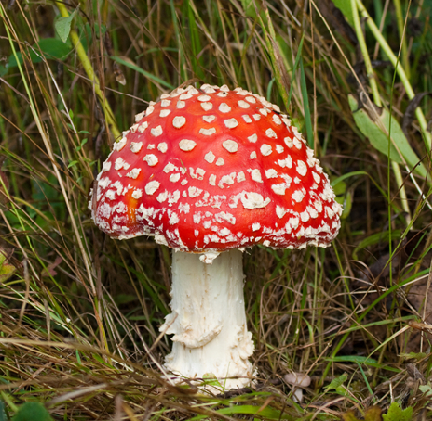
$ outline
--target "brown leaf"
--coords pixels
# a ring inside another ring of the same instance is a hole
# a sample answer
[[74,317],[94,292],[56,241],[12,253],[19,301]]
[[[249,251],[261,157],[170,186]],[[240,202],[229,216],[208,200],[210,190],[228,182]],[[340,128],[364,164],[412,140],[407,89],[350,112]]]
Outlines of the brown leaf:
[[117,82],[123,85],[126,85],[126,80],[124,75],[121,69],[115,61],[113,64],[113,67],[116,79]]
[[381,417],[382,412],[380,407],[376,406],[372,406],[374,407],[369,408],[366,414],[365,415],[365,421],[382,421],[382,415]]
[[365,417],[360,419],[356,417],[352,411],[348,412],[347,414],[343,415],[343,420],[346,421],[382,421],[382,412],[380,407],[378,406],[373,406],[366,411]]
[[342,12],[333,4],[331,0],[319,0],[318,3],[319,10],[322,15],[330,24],[333,28],[337,31],[349,42],[354,45],[358,45],[358,40],[355,32],[348,23],[345,18]]
[[63,260],[61,256],[58,256],[55,260],[55,261],[49,264],[46,269],[47,270],[42,273],[42,276],[46,276],[50,275],[53,276],[57,274],[55,270],[54,270]]
[[420,93],[416,94],[409,104],[405,111],[405,113],[402,122],[402,127],[401,125],[402,130],[408,138],[409,133],[408,132],[413,123],[415,110],[419,105],[424,96],[428,95],[432,95],[431,94],[426,92],[424,93]]
[[8,178],[4,171],[0,170],[0,205],[2,205],[7,206],[9,202],[9,192],[8,194],[9,188],[9,183]]

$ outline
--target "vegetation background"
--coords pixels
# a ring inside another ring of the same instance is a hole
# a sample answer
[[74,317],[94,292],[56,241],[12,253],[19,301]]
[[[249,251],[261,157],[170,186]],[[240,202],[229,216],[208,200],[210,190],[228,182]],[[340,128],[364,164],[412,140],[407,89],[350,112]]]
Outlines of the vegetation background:
[[[0,420],[48,419],[48,415],[59,420],[257,419],[272,420],[354,420],[363,416],[372,421],[425,420],[432,418],[430,337],[432,332],[431,257],[431,102],[432,0],[245,0],[39,1],[1,0],[0,5],[0,247]],[[218,396],[196,396],[193,386],[173,387],[161,377],[160,366],[171,345],[157,330],[168,310],[170,251],[145,237],[115,242],[101,233],[89,219],[88,192],[94,178],[117,137],[149,103],[188,80],[246,88],[287,110],[331,177],[336,194],[345,207],[341,232],[330,249],[274,250],[256,247],[245,254],[247,319],[257,347],[252,359],[258,371],[254,389],[222,393]],[[301,404],[292,401],[292,388],[284,376],[292,371],[309,375],[312,381]]]

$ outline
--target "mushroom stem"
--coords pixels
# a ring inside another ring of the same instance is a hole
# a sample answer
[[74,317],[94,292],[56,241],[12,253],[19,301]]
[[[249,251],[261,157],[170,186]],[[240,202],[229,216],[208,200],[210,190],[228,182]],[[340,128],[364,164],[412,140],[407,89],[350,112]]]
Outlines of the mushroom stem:
[[[222,386],[226,389],[242,388],[250,385],[253,372],[252,365],[248,360],[254,348],[250,333],[247,329],[243,290],[242,252],[234,249],[222,253],[210,264],[199,261],[200,255],[181,251],[173,252],[172,261],[171,313],[166,318],[165,324],[160,327],[160,331],[164,331],[168,334],[174,334],[172,351],[166,358],[165,367],[174,374],[189,378],[201,378],[208,374],[218,378]],[[239,378],[225,378],[235,376]]]

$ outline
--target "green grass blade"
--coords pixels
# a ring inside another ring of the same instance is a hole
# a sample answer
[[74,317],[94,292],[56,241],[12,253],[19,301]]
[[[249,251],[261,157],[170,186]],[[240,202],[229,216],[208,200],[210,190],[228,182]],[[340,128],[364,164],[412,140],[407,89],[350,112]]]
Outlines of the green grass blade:
[[118,63],[123,65],[140,73],[148,79],[156,83],[166,87],[172,90],[174,89],[174,86],[150,73],[142,69],[136,65],[132,63],[117,56],[111,56],[112,59]]

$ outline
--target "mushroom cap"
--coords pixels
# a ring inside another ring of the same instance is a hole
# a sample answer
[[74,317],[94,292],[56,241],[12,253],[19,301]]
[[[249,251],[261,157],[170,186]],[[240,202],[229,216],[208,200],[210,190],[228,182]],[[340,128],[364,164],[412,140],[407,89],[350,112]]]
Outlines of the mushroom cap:
[[284,378],[286,382],[294,387],[298,387],[305,388],[309,387],[311,383],[311,379],[308,375],[299,373],[294,373],[293,371],[293,373],[285,375]]
[[342,208],[335,200],[328,176],[323,171],[303,137],[280,110],[260,96],[239,88],[231,92],[226,86],[218,87],[205,84],[198,90],[192,86],[162,95],[159,103],[151,103],[146,111],[136,116],[136,122],[115,145],[95,183],[96,197],[90,200],[92,218],[98,227],[113,238],[124,239],[140,235],[155,235],[157,242],[178,249],[195,252],[250,247],[256,244],[277,248],[302,248],[309,244],[326,248],[338,233]]

